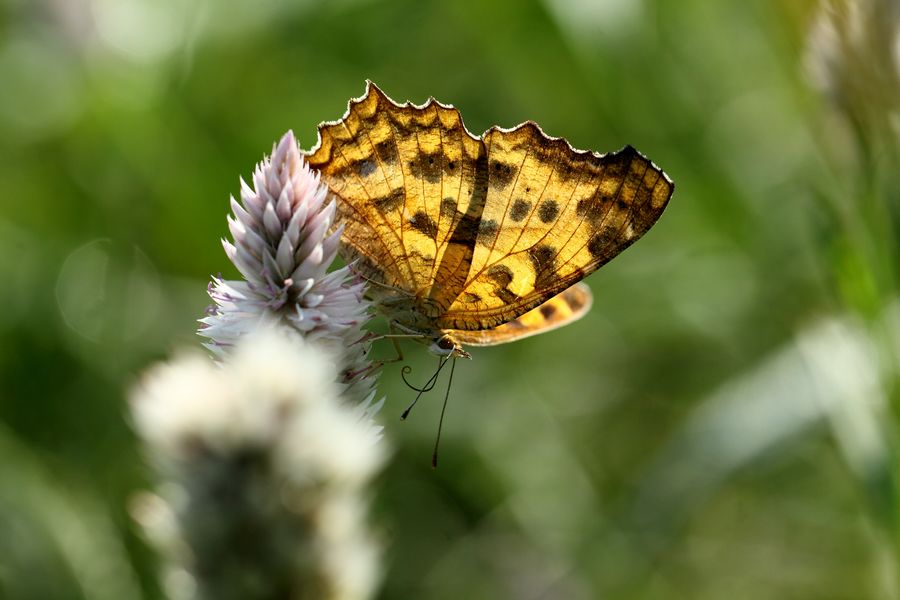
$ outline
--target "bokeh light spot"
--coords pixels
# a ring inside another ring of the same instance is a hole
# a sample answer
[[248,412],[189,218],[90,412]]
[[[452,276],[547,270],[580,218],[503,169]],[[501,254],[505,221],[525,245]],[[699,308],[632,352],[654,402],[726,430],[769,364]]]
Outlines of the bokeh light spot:
[[157,271],[145,254],[137,247],[123,248],[107,239],[99,239],[90,242],[73,251],[65,260],[57,280],[56,297],[61,316],[70,329],[82,337],[95,342],[130,340],[146,332],[152,323],[159,307],[160,293]]

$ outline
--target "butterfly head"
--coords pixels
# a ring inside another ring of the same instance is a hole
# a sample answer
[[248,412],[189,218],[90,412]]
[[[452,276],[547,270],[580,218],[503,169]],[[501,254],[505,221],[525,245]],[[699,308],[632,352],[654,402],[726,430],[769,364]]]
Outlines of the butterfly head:
[[462,348],[462,345],[449,335],[445,333],[436,338],[428,348],[431,353],[441,357],[464,358],[471,359],[471,355]]

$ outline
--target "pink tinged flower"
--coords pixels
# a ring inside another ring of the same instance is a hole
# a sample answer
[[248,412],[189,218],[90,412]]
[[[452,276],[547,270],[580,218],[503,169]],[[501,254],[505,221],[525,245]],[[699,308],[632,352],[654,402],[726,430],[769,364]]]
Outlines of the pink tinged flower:
[[[249,184],[241,179],[240,201],[230,198],[231,214],[226,218],[232,240],[221,240],[226,254],[243,277],[243,282],[213,278],[209,293],[215,304],[202,322],[200,334],[209,339],[208,348],[221,356],[236,344],[237,339],[264,324],[282,323],[312,340],[319,340],[335,354],[343,374],[372,373],[365,356],[369,345],[359,341],[363,336],[362,326],[370,317],[369,304],[364,298],[365,284],[354,277],[347,267],[327,272],[338,253],[342,228],[333,228],[336,206],[327,188],[305,162],[292,132],[287,132],[273,149],[272,155],[257,165]],[[348,385],[348,394],[360,402],[371,402],[375,378],[346,375],[343,382]]]
[[339,291],[341,281],[329,286],[315,285],[325,277],[327,269],[337,254],[340,241],[340,230],[327,234],[333,221],[335,210],[334,200],[326,203],[328,191],[304,162],[292,133],[288,132],[274,149],[272,157],[259,164],[254,172],[252,188],[241,180],[241,202],[231,199],[233,215],[227,219],[234,243],[222,240],[226,253],[244,277],[257,297],[271,308],[278,309],[289,303],[304,308],[315,308],[321,305],[327,295]]

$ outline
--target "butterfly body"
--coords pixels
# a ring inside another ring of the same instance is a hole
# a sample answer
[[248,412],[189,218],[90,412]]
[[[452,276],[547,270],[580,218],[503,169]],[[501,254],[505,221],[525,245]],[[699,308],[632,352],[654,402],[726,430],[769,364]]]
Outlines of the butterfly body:
[[421,106],[396,104],[370,82],[364,96],[351,102],[343,119],[320,125],[318,145],[306,154],[309,164],[318,171],[338,200],[336,224],[343,227],[343,255],[371,285],[370,294],[394,327],[412,336],[420,336],[440,354],[466,355],[462,345],[490,345],[509,341],[566,324],[582,316],[590,305],[590,290],[577,283],[639,238],[659,217],[673,191],[673,184],[663,172],[630,146],[606,155],[574,150],[565,140],[548,137],[531,121],[510,129],[491,128],[478,138],[469,133],[456,109],[432,100]]

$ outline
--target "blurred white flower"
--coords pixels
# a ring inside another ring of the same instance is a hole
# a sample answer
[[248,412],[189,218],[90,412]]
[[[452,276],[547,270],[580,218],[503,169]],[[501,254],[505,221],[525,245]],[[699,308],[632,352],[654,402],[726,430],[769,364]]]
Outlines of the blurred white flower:
[[255,169],[251,186],[242,181],[241,202],[231,199],[232,216],[227,219],[234,242],[222,241],[227,255],[245,279],[238,282],[215,277],[208,291],[214,302],[200,330],[215,358],[188,354],[151,370],[131,395],[134,425],[162,479],[155,494],[142,495],[131,511],[169,564],[164,584],[172,598],[235,598],[362,599],[372,595],[378,580],[377,548],[366,528],[366,487],[383,462],[384,450],[373,416],[382,403],[374,403],[376,373],[367,359],[370,343],[362,326],[370,316],[364,283],[354,278],[347,267],[327,272],[337,253],[341,232],[332,228],[335,206],[326,189],[306,164],[290,131]]
[[384,450],[364,411],[344,404],[333,361],[317,345],[289,328],[266,328],[242,338],[232,353],[219,363],[202,356],[185,355],[149,371],[130,396],[135,427],[166,482],[155,496],[141,496],[132,512],[170,561],[168,582],[180,582],[167,591],[174,597],[209,598],[269,598],[273,597],[354,599],[370,597],[378,580],[377,548],[366,526],[366,488],[384,460]]

